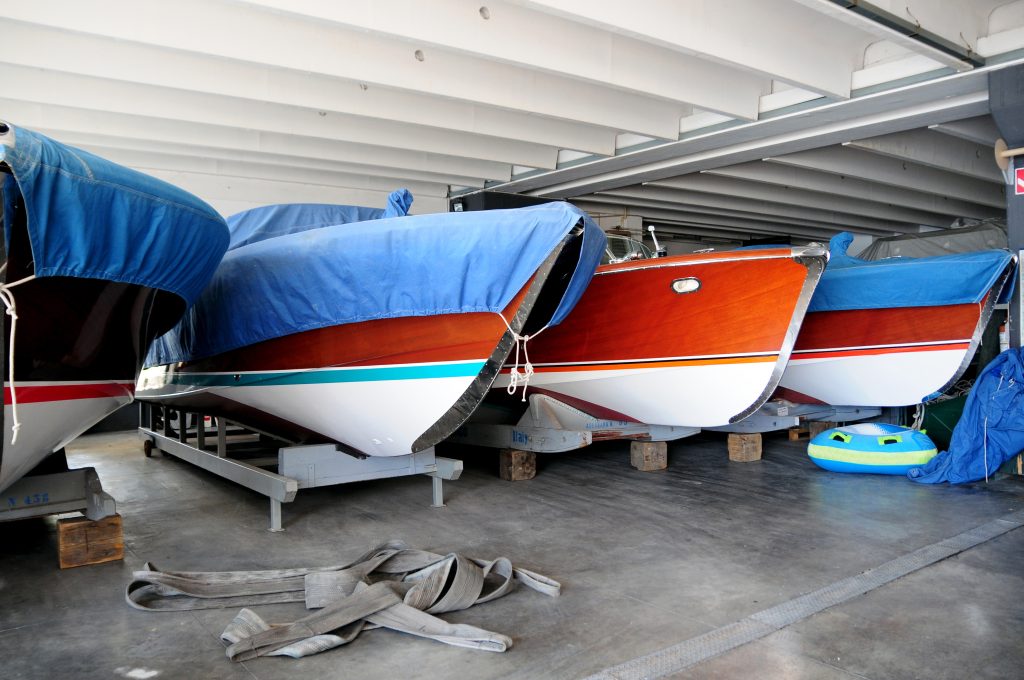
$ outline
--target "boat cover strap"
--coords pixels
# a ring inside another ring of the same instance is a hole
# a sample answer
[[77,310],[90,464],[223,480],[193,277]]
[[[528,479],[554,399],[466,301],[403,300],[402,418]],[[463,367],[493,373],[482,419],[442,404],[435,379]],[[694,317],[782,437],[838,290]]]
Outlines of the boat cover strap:
[[318,611],[288,624],[268,624],[250,609],[243,608],[222,634],[229,658],[238,662],[264,655],[282,655],[297,658],[346,644],[362,631],[382,626],[458,646],[491,651],[506,651],[513,642],[506,636],[463,624],[450,624],[433,615],[460,610],[506,595],[519,583],[550,596],[558,596],[560,584],[540,574],[513,566],[506,557],[483,561],[453,553],[445,555],[409,548],[396,540],[377,547],[348,564],[326,568],[217,572],[161,572],[149,563],[135,573],[126,590],[126,600],[134,608],[150,611],[178,611],[304,601],[307,607]]
[[0,174],[0,185],[3,189],[5,244],[9,245],[15,225],[15,201],[20,197],[24,207],[35,275],[101,279],[143,286],[175,293],[190,305],[207,284],[227,248],[229,236],[226,222],[213,208],[191,194],[175,186],[26,129],[10,126],[4,136],[14,136],[14,144],[0,144],[0,162],[8,165],[12,174]]

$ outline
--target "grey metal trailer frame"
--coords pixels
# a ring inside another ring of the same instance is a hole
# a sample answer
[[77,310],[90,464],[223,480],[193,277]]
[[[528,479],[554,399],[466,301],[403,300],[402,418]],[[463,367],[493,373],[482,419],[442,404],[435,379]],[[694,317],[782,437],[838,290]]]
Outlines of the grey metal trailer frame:
[[[140,401],[140,433],[147,458],[155,448],[268,497],[270,501],[270,531],[283,531],[281,504],[293,501],[299,489],[412,475],[425,475],[432,478],[432,507],[444,507],[442,481],[459,479],[463,468],[462,461],[436,456],[433,448],[402,456],[361,458],[348,454],[337,444],[296,445],[277,436],[216,417],[215,443],[209,445],[204,414]],[[268,439],[280,443],[273,455],[241,459],[236,456],[253,444],[261,444],[269,454],[274,449]],[[178,422],[177,429],[170,423],[176,414]],[[194,425],[188,425],[188,415],[194,415]],[[276,467],[277,472],[264,469]]]

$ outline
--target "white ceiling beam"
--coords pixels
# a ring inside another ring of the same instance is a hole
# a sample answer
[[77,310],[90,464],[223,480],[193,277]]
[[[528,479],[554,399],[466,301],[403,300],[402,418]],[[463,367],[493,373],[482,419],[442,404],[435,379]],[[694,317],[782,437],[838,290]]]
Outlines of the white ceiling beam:
[[919,54],[908,54],[900,58],[892,58],[876,63],[854,72],[852,78],[852,88],[855,92],[865,88],[888,84],[903,79],[910,78],[945,68],[942,64],[935,60]]
[[685,213],[695,219],[706,219],[710,217],[755,221],[773,225],[777,233],[794,234],[806,234],[823,230],[835,233],[845,230],[876,235],[889,235],[913,230],[899,224],[895,225],[896,229],[885,227],[879,228],[848,224],[827,225],[820,221],[781,216],[768,213],[750,212],[742,209],[699,206],[681,206],[677,202],[637,198],[629,198],[619,195],[615,192],[604,192],[587,197],[586,200],[601,200],[632,210],[655,208],[661,210],[669,210]]
[[244,0],[249,4],[403,40],[425,47],[432,46],[616,88],[626,93],[686,103],[753,121],[757,116],[757,99],[771,85],[765,77],[704,61],[663,47],[498,0],[489,1],[482,10],[479,0],[443,0],[420,4],[406,0],[376,0],[372,2],[335,2],[331,0]]
[[39,0],[29,3],[6,3],[0,6],[0,16],[13,20],[189,52],[352,80],[369,86],[384,86],[538,114],[666,139],[676,139],[680,116],[690,113],[690,106],[638,95],[628,96],[603,86],[438,49],[420,49],[414,44],[271,12],[253,12],[250,7],[221,0],[181,0],[172,4],[157,0]]
[[1008,0],[943,0],[939,2],[932,0],[873,0],[869,3],[858,0],[864,6],[882,11],[923,31],[963,50],[972,53],[978,53],[978,41],[989,34],[989,18],[993,11],[1002,6],[1009,4]]
[[706,173],[695,173],[689,175],[652,182],[647,186],[655,186],[716,194],[798,206],[819,210],[834,211],[892,222],[901,222],[917,225],[926,225],[938,227],[947,227],[954,217],[853,198],[847,195],[824,194],[796,187],[786,186],[781,188],[761,183],[745,181]]
[[972,118],[929,126],[930,130],[940,133],[986,146],[992,149],[996,140],[1001,136],[991,116],[986,115]]
[[209,161],[223,161],[268,168],[302,171],[314,171],[343,174],[378,179],[395,188],[404,186],[403,182],[418,182],[428,185],[448,186],[453,185],[482,188],[485,182],[481,179],[394,168],[389,168],[340,162],[305,156],[295,156],[186,144],[179,141],[169,142],[42,128],[34,128],[39,132],[67,144],[91,150],[95,148],[140,155],[154,154]]
[[774,216],[788,220],[801,220],[809,223],[835,226],[845,228],[850,227],[886,231],[905,231],[912,227],[915,232],[917,226],[899,222],[882,220],[844,213],[836,210],[821,210],[799,205],[787,205],[770,201],[741,197],[723,197],[719,195],[701,192],[657,187],[652,185],[638,187],[629,187],[600,193],[604,195],[635,199],[660,201],[691,208],[697,206],[716,209],[740,211],[761,217]]
[[332,113],[283,105],[49,71],[0,63],[0,82],[4,82],[6,91],[24,101],[161,119],[172,116],[179,121],[305,136],[345,142],[354,142],[431,153],[444,153],[480,160],[529,165],[540,168],[555,168],[558,152],[557,148],[492,137],[488,137],[345,114]]
[[472,103],[383,87],[369,87],[350,80],[126,42],[19,22],[0,19],[0,62],[143,84],[154,84],[177,89],[381,119],[538,144],[608,156],[615,153],[616,130]]
[[[890,27],[871,18],[855,12],[831,0],[790,0],[817,12],[824,16],[868,34],[876,40],[885,40],[932,59],[957,71],[969,70],[974,67],[969,61],[931,45],[903,32]],[[957,5],[955,0],[939,3],[929,0],[937,8],[941,7],[943,11]],[[856,4],[866,9],[882,9],[862,0],[857,0]],[[902,11],[900,15],[892,14],[897,18],[913,23],[913,19]],[[932,32],[927,25],[920,25],[920,29]],[[900,0],[901,5],[913,4],[908,0]],[[924,6],[918,3],[918,12]]]
[[992,146],[987,146],[960,139],[953,139],[925,129],[909,131],[847,142],[846,146],[939,169],[974,178],[997,183],[1003,183],[1002,175],[995,162]]
[[990,35],[979,39],[978,44],[978,52],[986,58],[1017,50],[1024,48],[1024,26],[1021,26]]
[[123,149],[94,144],[83,144],[80,148],[117,163],[151,174],[156,171],[215,175],[291,183],[298,183],[340,189],[363,190],[388,193],[398,188],[407,188],[416,199],[423,197],[447,198],[448,184],[435,184],[399,178],[389,178],[307,169],[256,164],[176,154],[147,152]]
[[1005,207],[1004,185],[989,182],[852,148],[839,146],[805,151],[764,159],[773,162],[858,178],[938,195],[943,195],[992,207]]
[[1005,210],[959,200],[950,197],[916,191],[851,177],[796,167],[757,161],[704,171],[705,174],[729,177],[785,188],[794,187],[828,196],[841,195],[889,206],[896,206],[950,217],[944,226],[948,226],[955,217],[970,217],[982,219],[1005,214]]
[[597,195],[592,197],[587,197],[587,201],[603,205],[629,206],[629,214],[638,214],[648,219],[669,220],[698,225],[705,225],[732,228],[737,235],[795,235],[800,237],[825,240],[842,230],[819,225],[809,225],[774,221],[763,216],[753,216],[748,213],[726,213],[685,210],[655,202],[623,204],[620,199],[610,196]]
[[1007,68],[1023,60],[875,93],[806,110],[790,112],[773,118],[695,134],[679,141],[514,180],[500,186],[500,190],[514,193],[569,198],[597,191],[675,176],[843,142],[853,139],[899,131],[980,115],[988,112],[988,73],[995,68]]
[[851,29],[787,0],[728,0],[680,2],[676,0],[635,0],[631,2],[595,2],[591,0],[515,0],[520,4],[585,23],[735,68],[747,70],[828,96],[843,98],[849,97],[852,72],[862,66],[863,50],[870,40],[863,32]]
[[40,128],[200,146],[333,160],[342,159],[348,163],[494,180],[509,180],[512,167],[506,164],[376,146],[212,125],[183,122],[169,118],[161,119],[26,102],[0,97],[0,119],[29,128]]
[[[246,204],[250,206],[283,203],[329,203],[378,207],[386,205],[388,192],[342,187],[331,187],[288,182],[176,171],[152,170],[148,173],[194,194],[220,210],[220,204],[227,203],[233,205]],[[422,214],[447,211],[447,200],[439,197],[425,196],[417,202],[417,212]]]

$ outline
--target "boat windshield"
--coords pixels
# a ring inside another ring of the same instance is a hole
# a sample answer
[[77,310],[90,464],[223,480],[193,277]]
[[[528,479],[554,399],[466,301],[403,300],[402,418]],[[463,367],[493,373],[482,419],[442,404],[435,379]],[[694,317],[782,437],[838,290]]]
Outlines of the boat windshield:
[[650,248],[639,241],[628,237],[611,234],[607,234],[607,243],[605,255],[602,259],[602,264],[610,264],[627,261],[652,258],[654,256]]

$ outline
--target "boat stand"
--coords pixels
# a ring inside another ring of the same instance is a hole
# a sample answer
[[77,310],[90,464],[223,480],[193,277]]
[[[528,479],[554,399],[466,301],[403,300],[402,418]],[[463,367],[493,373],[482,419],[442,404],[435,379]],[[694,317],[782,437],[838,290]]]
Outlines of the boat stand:
[[528,408],[516,425],[486,421],[489,415],[486,405],[479,410],[472,420],[457,430],[447,441],[452,443],[474,445],[501,449],[499,473],[502,478],[511,481],[532,479],[536,472],[536,452],[557,453],[586,447],[596,441],[622,439],[631,440],[631,463],[637,470],[650,471],[664,469],[667,465],[667,442],[699,433],[699,428],[662,426],[598,418],[547,395],[531,394]]
[[706,428],[707,430],[734,433],[763,433],[798,427],[805,421],[830,422],[851,422],[880,416],[883,410],[878,407],[837,406],[806,404],[795,404],[778,401],[768,401],[753,414],[742,420],[725,426]]
[[[760,407],[755,413],[740,421],[725,426],[706,428],[711,431],[727,432],[729,459],[735,462],[752,462],[762,459],[762,433],[789,429],[791,440],[798,439],[802,433],[811,437],[838,424],[876,417],[882,414],[882,409],[877,407],[841,406],[798,404],[780,401],[769,401]],[[810,422],[810,428],[802,430],[802,424]]]
[[116,504],[113,498],[103,490],[95,468],[87,467],[55,473],[23,477],[0,494],[0,521],[17,520],[54,514],[80,511],[90,520],[96,521],[114,515],[116,511]]
[[534,452],[555,453],[584,448],[596,441],[622,439],[656,442],[666,442],[697,434],[700,428],[662,426],[597,418],[547,395],[530,394],[529,406],[516,425],[470,421],[457,430],[447,442]]
[[442,480],[458,480],[463,468],[462,461],[435,456],[433,447],[413,454],[387,457],[357,457],[341,450],[337,444],[299,445],[270,434],[232,423],[220,417],[215,419],[215,428],[209,432],[204,414],[180,411],[163,405],[140,402],[140,432],[147,457],[156,449],[179,458],[266,496],[270,499],[270,531],[282,531],[282,504],[293,501],[299,489],[311,488],[361,481],[423,474],[432,478],[432,507],[444,507]]

